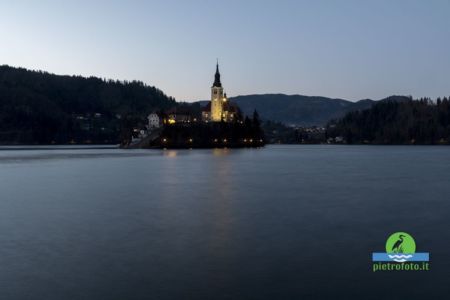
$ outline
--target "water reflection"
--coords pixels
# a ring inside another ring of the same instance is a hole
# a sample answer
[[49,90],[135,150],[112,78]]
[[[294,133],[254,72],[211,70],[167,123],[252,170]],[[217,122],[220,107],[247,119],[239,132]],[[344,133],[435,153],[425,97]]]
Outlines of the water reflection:
[[[63,294],[65,299],[188,299],[367,299],[367,291],[372,291],[372,299],[386,299],[385,291],[389,289],[393,299],[442,299],[448,289],[446,272],[450,267],[449,251],[450,236],[440,229],[449,226],[450,214],[448,175],[450,171],[450,157],[445,147],[412,147],[318,146],[270,146],[263,149],[129,150],[28,151],[26,156],[51,157],[61,154],[60,161],[38,164],[33,160],[23,161],[25,152],[0,152],[0,254],[2,299],[60,299]],[[400,224],[422,240],[424,246],[435,254],[434,270],[428,274],[410,272],[402,274],[410,285],[421,287],[412,291],[392,284],[393,274],[374,274],[368,271],[370,253],[383,244],[387,232],[397,231],[396,224]],[[5,158],[20,158],[22,163],[8,167]],[[347,256],[350,248],[353,256],[342,264],[341,258]]]
[[178,154],[179,153],[175,150],[169,150],[165,149],[163,152],[163,154],[164,156],[172,158],[177,156]]
[[213,155],[218,156],[225,156],[230,154],[230,149],[228,148],[214,148],[213,151]]
[[[232,192],[236,187],[233,186],[233,162],[227,157],[232,150],[225,148],[222,149],[214,149],[213,153],[218,159],[214,162],[210,181],[213,187],[214,196],[211,205],[211,213],[214,217],[211,224],[210,232],[212,233],[209,237],[209,247],[213,250],[212,254],[218,262],[227,263],[225,262],[230,261],[235,249],[229,247],[232,242],[232,229],[235,224],[233,214],[233,196]],[[221,267],[226,269],[226,265]],[[222,277],[227,276],[224,273]]]

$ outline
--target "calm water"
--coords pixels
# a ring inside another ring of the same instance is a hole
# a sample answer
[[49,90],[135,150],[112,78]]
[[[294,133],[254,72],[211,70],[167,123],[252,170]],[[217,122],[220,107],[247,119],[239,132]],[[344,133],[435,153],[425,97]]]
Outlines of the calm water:
[[[0,299],[307,299],[446,299],[450,298],[450,147],[354,146],[272,146],[264,149],[175,151],[98,149],[20,150],[10,149],[0,151]],[[371,272],[371,252],[383,251],[386,238],[394,231],[407,231],[415,237],[418,251],[430,251],[432,269],[428,272]]]

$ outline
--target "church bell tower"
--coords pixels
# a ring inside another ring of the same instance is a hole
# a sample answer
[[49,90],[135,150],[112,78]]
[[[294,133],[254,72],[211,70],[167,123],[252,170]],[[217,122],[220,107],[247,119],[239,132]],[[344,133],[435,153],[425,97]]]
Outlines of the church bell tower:
[[211,121],[215,122],[219,122],[222,121],[223,115],[223,107],[224,101],[225,101],[223,88],[220,79],[220,75],[218,61],[216,67],[215,79],[213,85],[211,89]]

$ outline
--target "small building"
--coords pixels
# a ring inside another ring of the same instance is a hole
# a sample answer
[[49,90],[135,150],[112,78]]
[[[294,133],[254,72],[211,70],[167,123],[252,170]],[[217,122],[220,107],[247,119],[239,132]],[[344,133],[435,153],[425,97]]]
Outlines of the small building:
[[170,108],[167,112],[166,110],[167,119],[165,123],[169,124],[182,123],[190,123],[192,118],[190,114],[182,109],[180,110],[175,107],[171,109]]
[[202,121],[205,122],[209,122],[211,117],[210,118],[211,114],[211,106],[210,101],[207,105],[202,108]]
[[150,113],[147,118],[148,120],[148,127],[149,129],[154,128],[159,128],[161,125],[161,119],[159,115],[155,112]]
[[344,142],[344,138],[342,136],[339,136],[335,137],[335,142],[338,143],[343,143]]

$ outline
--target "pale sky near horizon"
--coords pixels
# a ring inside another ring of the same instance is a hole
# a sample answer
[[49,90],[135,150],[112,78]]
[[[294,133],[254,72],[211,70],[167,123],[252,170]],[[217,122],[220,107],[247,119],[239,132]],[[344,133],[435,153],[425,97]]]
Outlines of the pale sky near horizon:
[[200,100],[209,98],[217,58],[219,58],[223,84],[229,96],[248,94],[279,93],[313,95],[347,99],[353,101],[366,98],[379,99],[395,94],[433,97],[450,95],[450,0],[419,1],[415,0],[342,1],[248,0],[198,0],[112,1],[101,0],[58,1],[54,0],[28,1],[12,1],[0,0],[0,63],[59,74],[72,74],[124,80],[140,80],[161,89],[178,100]]

